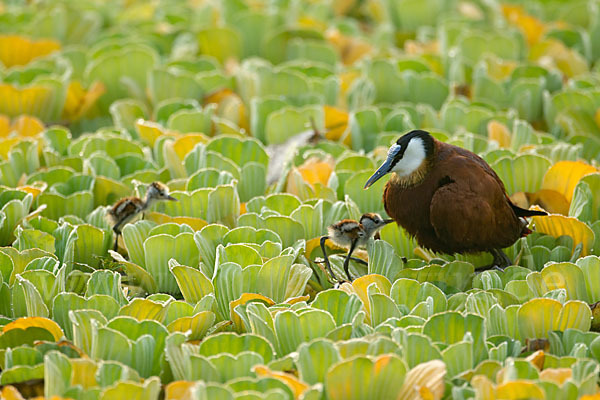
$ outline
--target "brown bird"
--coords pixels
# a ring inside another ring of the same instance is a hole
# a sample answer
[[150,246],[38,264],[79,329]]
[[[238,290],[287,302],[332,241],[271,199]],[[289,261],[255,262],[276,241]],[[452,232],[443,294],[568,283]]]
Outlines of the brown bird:
[[350,259],[363,263],[365,263],[363,260],[351,257],[356,247],[364,247],[370,238],[377,234],[379,230],[389,223],[394,221],[391,219],[383,219],[379,214],[373,213],[364,213],[361,217],[359,222],[351,219],[345,219],[329,226],[328,231],[329,236],[323,236],[320,240],[321,249],[322,249],[326,266],[333,279],[337,280],[329,262],[325,247],[325,241],[329,239],[338,246],[348,248],[349,251],[344,262],[344,270],[349,280],[352,280],[349,271],[349,263]]
[[434,251],[451,254],[460,253],[490,252],[494,258],[492,266],[503,268],[513,263],[501,249],[512,245],[515,241],[531,232],[524,217],[548,214],[544,212],[522,209],[513,204],[507,195],[503,182],[489,165],[481,158],[468,150],[438,141],[424,130],[414,130],[401,137],[390,147],[386,160],[365,184],[365,190],[387,173],[393,173],[383,192],[383,200],[386,212],[424,247]]
[[161,200],[177,201],[177,199],[169,195],[167,186],[159,182],[152,182],[148,187],[144,201],[137,197],[127,197],[120,200],[114,204],[107,214],[113,225],[113,230],[116,235],[114,246],[114,251],[118,250],[118,238],[121,233],[122,227],[138,215],[152,206],[154,202]]

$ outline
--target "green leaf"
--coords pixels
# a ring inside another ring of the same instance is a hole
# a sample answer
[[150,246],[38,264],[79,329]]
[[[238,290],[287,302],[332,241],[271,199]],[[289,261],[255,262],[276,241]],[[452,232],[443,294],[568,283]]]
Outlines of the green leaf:
[[17,250],[21,251],[33,248],[39,248],[50,253],[55,253],[55,238],[49,233],[34,229],[24,229],[18,225],[16,231],[16,239],[13,245]]
[[198,32],[197,36],[200,53],[214,57],[221,63],[223,64],[231,58],[236,59],[240,59],[241,51],[241,38],[238,32],[227,27],[215,27],[213,28],[207,28]]
[[[176,294],[179,290],[174,276],[170,273],[168,265],[169,259],[174,258],[181,264],[193,266],[198,265],[199,259],[199,254],[191,233],[182,233],[174,237],[169,235],[163,234],[152,236],[144,241],[145,262],[144,263],[146,269],[155,280],[159,291]],[[163,249],[171,249],[172,253],[165,252]]]
[[335,328],[335,322],[331,314],[320,310],[308,310],[300,314],[286,310],[278,313],[274,319],[274,325],[275,331],[279,340],[280,351],[277,352],[283,354],[288,354],[297,349],[299,345],[303,343],[319,337],[324,337]]
[[60,293],[54,297],[52,311],[52,319],[60,325],[68,339],[74,338],[71,323],[69,316],[69,311],[76,310],[82,310],[89,309],[98,311],[108,320],[116,316],[119,311],[119,305],[115,299],[109,296],[103,295],[94,295],[87,299],[74,293]]
[[196,81],[191,73],[172,68],[158,67],[160,68],[153,68],[148,74],[148,87],[152,103],[156,104],[164,100],[175,98],[188,98],[195,99],[202,98],[204,94],[201,86]]
[[520,339],[531,338],[547,338],[549,331],[559,330],[563,331],[568,328],[573,328],[585,331],[589,330],[591,323],[591,312],[588,305],[580,301],[574,300],[568,301],[563,305],[557,300],[545,298],[537,298],[527,302],[520,307],[517,314]]
[[359,356],[339,362],[329,369],[326,376],[325,385],[328,398],[333,399],[397,398],[400,392],[406,373],[406,366],[396,355],[383,355],[373,359],[363,356]]
[[232,182],[231,184],[217,186],[208,196],[208,209],[206,215],[206,220],[210,223],[222,223],[227,226],[234,227],[237,225],[237,220],[240,214],[240,200],[236,188],[236,184]]
[[[541,156],[530,154],[520,155],[515,158],[503,157],[491,165],[505,184],[506,189],[509,194],[513,194],[517,192],[528,192],[533,193],[541,189],[541,185],[546,171],[550,168],[551,164],[550,160]],[[523,174],[522,171],[529,171]]]
[[130,381],[121,381],[103,390],[100,396],[100,400],[106,400],[113,399],[118,400],[139,399],[158,400],[161,388],[160,385],[160,381],[158,377],[152,377],[147,379],[142,383],[138,383]]
[[199,354],[210,357],[224,353],[228,353],[232,355],[237,355],[247,351],[260,355],[263,362],[268,363],[272,361],[274,357],[274,350],[271,343],[264,338],[254,334],[242,334],[240,335],[233,333],[226,332],[210,336],[200,343]]
[[170,265],[170,270],[173,274],[176,280],[180,290],[186,302],[194,305],[207,295],[215,292],[214,291],[213,284],[201,271],[193,268],[182,265]]
[[85,72],[85,81],[92,82],[97,80],[103,82],[106,88],[106,92],[101,98],[99,102],[100,107],[106,111],[112,102],[120,98],[132,97],[131,89],[131,85],[135,85],[136,89],[140,90],[146,86],[146,76],[156,62],[157,58],[156,52],[149,47],[133,44],[107,52],[102,56],[92,61],[88,65]]
[[49,310],[37,288],[28,280],[17,274],[15,283],[12,290],[12,300],[13,306],[22,302],[24,302],[25,309],[24,307],[25,314],[21,315],[22,311],[17,314],[15,312],[15,316],[25,316],[34,317],[32,316],[49,317]]
[[87,282],[86,297],[90,297],[95,294],[100,294],[107,295],[115,299],[120,305],[124,305],[128,302],[123,293],[123,290],[121,284],[121,276],[118,272],[102,270],[94,271]]
[[213,280],[213,284],[215,288],[215,294],[217,305],[221,318],[226,319],[230,315],[229,303],[239,298],[242,293],[242,268],[237,264],[230,262],[218,265],[215,271],[215,276]]
[[403,267],[403,263],[396,253],[392,245],[383,240],[377,240],[371,241],[370,239],[367,245],[367,252],[369,257],[368,274],[377,274],[382,275],[389,279],[393,283],[399,272]]
[[352,322],[352,320],[357,312],[361,309],[362,303],[357,295],[353,294],[348,294],[343,291],[335,289],[329,289],[324,291],[319,292],[310,306],[314,308],[329,312],[333,317],[337,326]]
[[310,123],[311,119],[314,119],[317,126],[323,126],[324,114],[322,107],[312,106],[307,106],[298,108],[287,106],[269,114],[266,120],[265,129],[266,142],[269,144],[281,144],[295,135],[300,133],[306,130]]
[[207,277],[212,278],[215,269],[216,255],[216,250],[218,245],[221,244],[228,230],[226,226],[218,224],[209,224],[194,234],[194,240],[197,246],[200,258],[202,261],[202,265],[206,270],[203,271]]
[[309,343],[302,343],[298,349],[298,357],[297,364],[301,380],[311,385],[319,383],[324,381],[328,370],[331,366],[337,363],[341,358],[339,352],[331,341],[327,339],[316,339]]

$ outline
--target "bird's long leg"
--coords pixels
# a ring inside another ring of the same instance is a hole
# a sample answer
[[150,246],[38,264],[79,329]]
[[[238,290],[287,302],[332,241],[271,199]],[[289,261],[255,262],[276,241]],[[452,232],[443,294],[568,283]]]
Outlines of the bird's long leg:
[[497,270],[502,271],[508,266],[512,265],[512,262],[508,256],[500,249],[493,249],[489,251],[493,256],[493,260],[491,264],[481,267],[475,269],[476,272],[481,272],[487,270]]
[[118,251],[118,241],[120,233],[117,233],[116,235],[113,249],[115,252]]
[[351,244],[348,254],[344,262],[344,270],[350,282],[352,282],[352,277],[350,276],[349,269],[349,262],[352,254],[358,242],[358,239],[354,239]]
[[367,266],[368,266],[368,262],[356,257],[348,257],[352,260],[359,263],[364,265]]
[[120,228],[119,230],[118,225],[113,226],[113,230],[115,234],[115,240],[113,248],[113,251],[117,252],[118,250],[118,242],[119,236],[121,233]]
[[337,278],[334,273],[332,269],[326,252],[325,243],[328,238],[329,240],[329,236],[324,236],[320,238],[320,244],[323,254],[324,260],[326,267],[332,278],[337,282]]
[[513,264],[512,263],[512,262],[508,256],[500,249],[493,249],[491,253],[494,257],[493,263],[501,269],[503,270],[507,267]]

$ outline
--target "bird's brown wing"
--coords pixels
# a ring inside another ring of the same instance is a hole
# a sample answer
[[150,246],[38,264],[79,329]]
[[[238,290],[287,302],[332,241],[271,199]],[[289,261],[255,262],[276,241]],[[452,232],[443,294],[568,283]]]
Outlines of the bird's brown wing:
[[446,161],[440,170],[448,172],[439,180],[440,186],[433,195],[430,206],[430,222],[434,229],[444,251],[449,253],[482,251],[497,248],[507,247],[519,238],[522,227],[512,209],[503,187],[496,177],[489,173],[477,162],[462,156],[456,156]]

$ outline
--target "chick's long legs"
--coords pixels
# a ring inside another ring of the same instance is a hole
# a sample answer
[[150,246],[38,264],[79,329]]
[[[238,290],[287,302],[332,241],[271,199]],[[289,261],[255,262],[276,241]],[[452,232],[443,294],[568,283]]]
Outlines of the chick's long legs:
[[121,232],[115,231],[116,235],[114,245],[113,247],[113,251],[118,251],[118,241],[120,233]]
[[334,273],[332,269],[326,252],[325,243],[328,238],[329,240],[329,236],[322,236],[320,240],[320,244],[323,254],[324,260],[326,267],[332,278],[336,281],[338,280]]
[[358,242],[358,239],[354,239],[351,244],[348,254],[344,262],[344,270],[350,282],[352,282],[352,277],[350,276],[349,269],[349,262],[352,254]]

